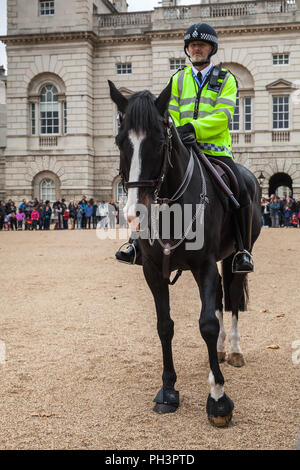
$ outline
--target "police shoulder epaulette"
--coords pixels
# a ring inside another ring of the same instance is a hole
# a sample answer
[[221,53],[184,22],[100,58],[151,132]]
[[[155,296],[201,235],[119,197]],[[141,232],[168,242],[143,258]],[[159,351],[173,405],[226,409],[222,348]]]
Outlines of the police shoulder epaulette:
[[[226,69],[221,72],[224,73],[224,79],[227,73],[229,73],[234,77],[236,84],[237,89],[238,87],[238,81],[236,77],[232,72],[232,71],[226,68],[224,68]],[[220,78],[222,78],[221,76]]]
[[178,73],[182,71],[188,67],[189,66],[184,66],[182,67],[181,67],[178,69],[176,71],[172,76],[172,77],[176,75]]

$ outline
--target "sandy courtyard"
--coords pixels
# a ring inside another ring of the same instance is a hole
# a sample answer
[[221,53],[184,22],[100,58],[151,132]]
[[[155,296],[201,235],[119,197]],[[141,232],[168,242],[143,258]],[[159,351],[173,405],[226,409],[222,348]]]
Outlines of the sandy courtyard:
[[[1,287],[0,348],[2,352],[0,368],[0,449],[7,449],[244,449],[295,449],[299,428],[299,388],[300,354],[295,345],[300,343],[299,313],[300,245],[300,229],[264,229],[254,251],[257,272],[249,276],[250,294],[249,311],[241,314],[239,325],[246,366],[239,369],[225,363],[221,365],[225,380],[225,391],[233,399],[235,406],[232,422],[227,429],[213,428],[207,420],[205,406],[209,389],[207,351],[198,328],[200,302],[197,287],[190,273],[184,273],[175,286],[171,288],[171,306],[175,329],[173,344],[175,366],[178,378],[176,389],[180,391],[181,405],[176,414],[158,415],[152,411],[152,401],[161,385],[162,364],[160,343],[156,330],[156,318],[152,297],[143,277],[141,268],[115,263],[113,254],[120,242],[98,239],[94,231],[0,232],[0,283]],[[231,315],[225,314],[225,323],[228,343]],[[269,345],[278,345],[278,349],[269,349]]]

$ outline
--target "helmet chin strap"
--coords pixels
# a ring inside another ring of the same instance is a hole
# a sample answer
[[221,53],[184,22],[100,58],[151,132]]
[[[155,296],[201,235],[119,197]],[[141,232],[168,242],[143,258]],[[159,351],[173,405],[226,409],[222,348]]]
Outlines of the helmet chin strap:
[[207,60],[206,61],[192,62],[192,65],[195,66],[201,66],[207,64],[211,63],[209,62],[211,61]]

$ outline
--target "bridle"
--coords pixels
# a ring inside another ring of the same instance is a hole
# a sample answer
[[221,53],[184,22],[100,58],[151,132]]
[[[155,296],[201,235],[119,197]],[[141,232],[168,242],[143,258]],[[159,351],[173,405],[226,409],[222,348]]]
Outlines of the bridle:
[[[131,188],[154,188],[154,202],[153,206],[154,210],[151,211],[151,226],[154,227],[155,238],[147,238],[151,247],[157,239],[163,250],[163,276],[166,280],[170,277],[169,264],[170,254],[179,246],[183,243],[191,229],[193,224],[197,218],[203,221],[205,204],[209,201],[206,196],[206,183],[202,168],[197,157],[194,157],[191,146],[190,152],[190,156],[185,173],[181,181],[179,186],[171,198],[163,198],[159,197],[159,192],[168,172],[169,168],[173,166],[171,162],[172,146],[172,131],[176,133],[176,129],[171,119],[167,116],[163,121],[166,130],[165,135],[163,164],[161,169],[160,176],[154,180],[144,180],[140,181],[126,182],[123,171],[120,168],[120,174],[123,187],[126,193]],[[199,203],[197,208],[193,217],[181,238],[175,242],[171,240],[166,243],[159,237],[157,225],[160,205],[165,204],[171,204],[178,200],[185,192],[193,175],[195,158],[198,165],[201,176],[201,192],[199,198]],[[183,271],[178,270],[173,282],[169,280],[169,284],[174,284]]]
[[158,178],[153,180],[142,180],[129,182],[125,181],[124,173],[120,170],[121,181],[126,194],[130,188],[154,188],[154,204],[169,204],[176,201],[182,196],[190,182],[193,173],[194,165],[194,160],[191,152],[190,159],[185,174],[179,187],[171,198],[160,198],[159,194],[169,168],[173,166],[171,162],[172,146],[172,126],[174,130],[174,125],[170,117],[167,114],[163,120],[163,122],[165,129],[164,154],[163,161],[160,174]]

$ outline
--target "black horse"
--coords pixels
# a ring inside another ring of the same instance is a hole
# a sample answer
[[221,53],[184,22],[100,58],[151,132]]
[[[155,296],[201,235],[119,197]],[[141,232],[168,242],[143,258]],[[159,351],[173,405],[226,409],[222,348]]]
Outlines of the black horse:
[[[223,317],[223,288],[226,310],[231,310],[233,322],[230,336],[231,348],[228,360],[232,365],[239,366],[243,365],[243,357],[240,349],[237,325],[239,311],[245,311],[248,296],[247,287],[247,274],[232,274],[232,262],[236,247],[235,227],[233,221],[233,211],[217,193],[215,184],[203,166],[182,143],[174,126],[168,116],[167,110],[171,91],[171,82],[162,92],[157,99],[148,91],[137,92],[127,100],[117,89],[113,83],[109,82],[111,96],[123,118],[116,142],[120,150],[120,172],[128,190],[127,219],[131,222],[137,215],[137,205],[142,204],[149,209],[152,204],[165,200],[172,207],[174,201],[182,206],[192,204],[194,225],[200,216],[197,207],[205,207],[204,216],[204,239],[202,248],[188,249],[184,232],[181,240],[163,244],[161,239],[139,239],[138,244],[140,249],[144,275],[154,298],[157,314],[157,327],[162,346],[163,360],[162,387],[155,398],[155,411],[162,413],[174,412],[179,407],[179,393],[174,388],[176,377],[172,354],[172,343],[174,323],[170,316],[169,297],[169,280],[163,271],[190,270],[198,284],[202,305],[199,323],[201,334],[207,346],[210,366],[209,380],[211,388],[206,407],[209,420],[216,426],[226,426],[232,417],[233,402],[224,392],[224,379],[218,363],[225,359]],[[243,176],[252,202],[253,215],[252,236],[252,247],[259,234],[261,225],[260,206],[260,187],[254,175],[239,164],[239,169]],[[222,278],[218,271],[217,262],[222,260]]]

